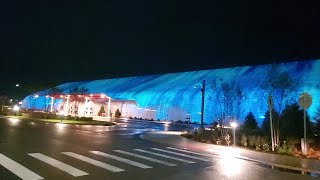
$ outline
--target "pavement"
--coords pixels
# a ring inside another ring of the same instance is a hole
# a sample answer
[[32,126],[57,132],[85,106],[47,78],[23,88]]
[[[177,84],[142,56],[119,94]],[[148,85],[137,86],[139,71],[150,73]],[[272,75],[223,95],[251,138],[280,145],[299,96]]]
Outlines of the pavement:
[[168,133],[163,131],[158,131],[156,132],[148,132],[140,136],[142,139],[171,146],[175,146],[182,149],[200,152],[208,154],[219,155],[227,154],[231,152],[234,157],[241,159],[259,163],[275,167],[287,169],[304,172],[311,173],[315,173],[320,175],[320,161],[313,159],[306,159],[294,157],[283,155],[260,152],[255,151],[231,146],[229,147],[210,144],[204,143],[199,142],[188,139],[181,136],[181,132],[177,131]]
[[78,179],[83,180],[96,179],[94,180],[107,179],[123,180],[130,179],[160,179],[167,179],[171,180],[178,179],[190,180],[199,179],[265,179],[316,179],[317,177],[288,172],[281,171],[267,167],[251,161],[224,156],[216,156],[207,154],[196,149],[187,151],[181,148],[180,144],[173,144],[169,146],[165,144],[138,138],[142,134],[146,135],[150,132],[166,131],[169,135],[173,131],[182,131],[187,127],[179,125],[148,123],[125,120],[120,121],[114,126],[84,126],[60,124],[39,124],[35,122],[22,120],[11,118],[2,118],[0,121],[0,179],[8,180],[23,179],[29,180],[40,179]]

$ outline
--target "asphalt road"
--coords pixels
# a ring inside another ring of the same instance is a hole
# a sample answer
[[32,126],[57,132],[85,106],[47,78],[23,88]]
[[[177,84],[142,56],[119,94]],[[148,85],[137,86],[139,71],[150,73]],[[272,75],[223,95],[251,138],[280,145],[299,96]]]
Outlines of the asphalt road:
[[181,130],[187,127],[167,124],[160,124],[124,121],[113,127],[61,125],[47,124],[39,124],[28,121],[22,121],[14,119],[0,119],[0,179],[74,179],[84,180],[85,179],[92,179],[96,180],[103,179],[137,179],[141,180],[160,179],[271,179],[316,179],[314,177],[276,170],[251,162],[225,157],[208,157],[198,154],[169,149],[165,145],[157,144],[140,139],[138,135],[146,131],[163,130]]

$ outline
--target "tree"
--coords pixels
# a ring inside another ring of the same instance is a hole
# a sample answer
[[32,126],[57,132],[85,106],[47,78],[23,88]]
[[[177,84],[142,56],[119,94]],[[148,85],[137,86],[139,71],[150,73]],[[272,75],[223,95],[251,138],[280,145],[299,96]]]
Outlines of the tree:
[[[281,137],[284,139],[288,137],[299,138],[303,138],[304,134],[304,115],[303,111],[296,102],[295,104],[289,105],[286,106],[279,118],[279,121],[281,121],[280,125]],[[307,125],[307,136],[311,134],[312,126],[308,114],[306,119]]]
[[121,117],[121,113],[118,108],[115,112],[115,116],[116,118],[120,118]]
[[[291,77],[287,71],[281,71],[277,65],[273,64],[267,72],[265,79],[260,87],[265,90],[267,95],[271,95],[274,101],[277,106],[277,110],[280,114],[283,110],[283,106],[292,103],[293,101],[291,94],[293,93],[296,87],[297,87],[295,82]],[[279,120],[274,122],[275,134],[275,143],[279,145],[280,129],[280,124]]]
[[256,120],[252,112],[249,112],[245,118],[245,120],[241,127],[241,130],[246,134],[251,134],[255,133],[259,131],[259,128]]
[[[271,136],[270,121],[270,112],[268,111],[267,110],[264,116],[265,117],[261,127],[261,130],[264,136],[268,137],[268,140],[271,140]],[[278,112],[273,109],[272,112],[273,128],[274,126],[274,124],[279,120],[279,116]],[[274,138],[274,133],[273,136]],[[275,131],[274,129],[273,131]]]
[[98,116],[102,116],[103,113],[105,113],[104,106],[102,105],[98,113]]
[[245,118],[245,120],[242,126],[243,129],[258,129],[258,128],[257,122],[252,112],[249,112]]

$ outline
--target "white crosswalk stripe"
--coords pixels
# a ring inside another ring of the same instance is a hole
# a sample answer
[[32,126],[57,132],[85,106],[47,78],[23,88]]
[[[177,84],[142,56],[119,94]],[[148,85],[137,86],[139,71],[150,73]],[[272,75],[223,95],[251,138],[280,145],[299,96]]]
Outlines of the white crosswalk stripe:
[[140,149],[133,149],[136,151],[145,153],[157,156],[166,158],[171,159],[182,162],[189,163],[195,163],[195,162],[179,158],[177,158],[175,157],[162,154],[153,152]]
[[189,155],[176,152],[165,150],[157,148],[152,148],[150,149],[158,151],[172,154],[181,156],[185,157],[199,160],[203,161],[210,162],[210,160],[194,156]]
[[107,164],[100,161],[94,160],[96,159],[89,158],[85,156],[71,152],[63,152],[61,153],[69,156],[80,160],[91,164],[108,170],[114,172],[121,172],[126,170]]
[[169,149],[179,151],[188,153],[202,156],[209,157],[213,157],[213,155],[201,153],[199,153],[187,150],[176,148],[170,147],[166,147]]
[[113,151],[127,155],[135,157],[146,160],[157,163],[168,166],[176,166],[176,164],[171,163],[163,161],[149,157],[144,156],[128,152],[120,150],[113,150]]
[[0,154],[0,165],[1,165],[19,177],[24,180],[38,180],[43,179],[42,177],[37,174],[26,168],[20,164],[3,155],[4,154]]
[[144,169],[152,168],[153,167],[137,162],[131,160],[116,156],[102,152],[98,151],[90,151],[91,153],[105,157],[109,158],[125,163],[130,164],[130,165],[138,167]]
[[76,177],[87,175],[89,175],[89,174],[85,172],[71,166],[57,160],[47,156],[40,153],[29,153],[28,155],[33,157],[39,160],[57,168],[68,173],[73,176]]

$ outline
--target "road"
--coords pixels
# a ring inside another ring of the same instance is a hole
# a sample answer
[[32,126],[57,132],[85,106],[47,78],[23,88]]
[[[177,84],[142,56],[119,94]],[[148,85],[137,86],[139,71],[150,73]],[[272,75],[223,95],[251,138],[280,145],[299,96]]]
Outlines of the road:
[[146,141],[139,138],[139,134],[146,131],[167,130],[181,130],[187,127],[177,125],[148,123],[127,121],[122,121],[117,125],[112,127],[92,126],[80,126],[56,124],[38,124],[33,122],[14,119],[1,118],[0,121],[0,179],[78,179],[80,180],[91,179],[97,180],[102,179],[138,179],[142,180],[147,179],[252,179],[316,179],[314,177],[276,170],[256,164],[252,162],[226,157],[210,157],[206,156],[205,152],[184,152],[178,149],[172,149],[177,147],[169,148],[163,144],[158,144]]

